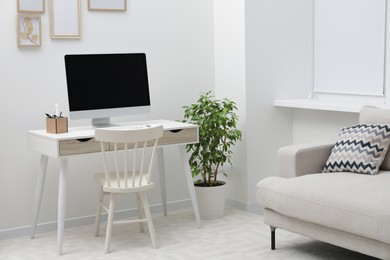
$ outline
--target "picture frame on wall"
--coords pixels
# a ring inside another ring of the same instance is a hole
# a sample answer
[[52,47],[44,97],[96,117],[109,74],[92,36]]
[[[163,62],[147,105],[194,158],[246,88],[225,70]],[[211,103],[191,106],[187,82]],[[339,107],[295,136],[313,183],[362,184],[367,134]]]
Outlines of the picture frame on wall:
[[50,0],[50,32],[51,38],[81,38],[81,0]]
[[39,17],[31,16],[19,15],[17,19],[18,19],[18,46],[21,47],[40,47],[41,45],[41,18]]
[[21,13],[44,13],[45,11],[45,0],[17,0],[17,11]]
[[127,9],[127,0],[88,0],[88,9],[94,11],[126,11]]

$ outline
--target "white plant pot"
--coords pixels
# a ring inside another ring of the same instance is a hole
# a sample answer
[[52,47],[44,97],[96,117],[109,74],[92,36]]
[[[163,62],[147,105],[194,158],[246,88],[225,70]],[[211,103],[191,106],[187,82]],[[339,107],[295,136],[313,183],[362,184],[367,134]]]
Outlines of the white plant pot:
[[200,215],[201,219],[211,219],[218,218],[222,217],[224,213],[225,201],[225,197],[226,183],[222,184],[224,185],[209,187],[203,187],[195,186],[195,190],[197,198]]

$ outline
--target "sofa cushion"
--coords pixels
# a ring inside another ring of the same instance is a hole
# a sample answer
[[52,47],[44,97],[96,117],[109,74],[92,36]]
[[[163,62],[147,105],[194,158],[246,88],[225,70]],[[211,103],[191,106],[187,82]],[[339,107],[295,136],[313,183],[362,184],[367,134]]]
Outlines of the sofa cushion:
[[390,141],[390,128],[388,124],[372,125],[362,124],[344,128],[340,132],[338,139],[332,150],[330,155],[324,166],[323,172],[336,172],[345,171],[368,174],[377,174],[380,166],[387,152]]
[[351,174],[344,172],[330,174],[326,173],[311,174],[288,179],[277,177],[269,177],[260,181],[257,185],[257,197],[259,204],[265,207],[287,216],[363,236],[390,244],[390,171],[381,171],[376,175]]
[[[360,111],[359,118],[359,123],[362,124],[390,124],[390,109],[382,109],[377,107],[371,106],[363,106]],[[387,154],[380,167],[380,169],[385,170],[390,170],[390,153],[387,153]]]

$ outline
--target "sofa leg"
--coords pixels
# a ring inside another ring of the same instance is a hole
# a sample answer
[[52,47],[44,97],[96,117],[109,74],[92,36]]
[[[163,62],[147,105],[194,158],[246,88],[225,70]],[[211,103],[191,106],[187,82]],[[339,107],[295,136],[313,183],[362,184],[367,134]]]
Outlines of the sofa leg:
[[276,228],[271,226],[270,225],[271,233],[271,250],[275,250],[275,232]]

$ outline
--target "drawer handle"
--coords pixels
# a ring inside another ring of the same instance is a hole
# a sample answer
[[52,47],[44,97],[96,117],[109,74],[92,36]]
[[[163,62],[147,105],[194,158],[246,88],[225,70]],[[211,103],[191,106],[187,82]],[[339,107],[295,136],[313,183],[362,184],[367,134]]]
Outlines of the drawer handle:
[[174,130],[168,130],[173,133],[177,133],[183,130],[184,129],[178,129]]
[[77,141],[82,142],[87,142],[93,139],[94,138],[83,138],[81,139],[77,139]]

